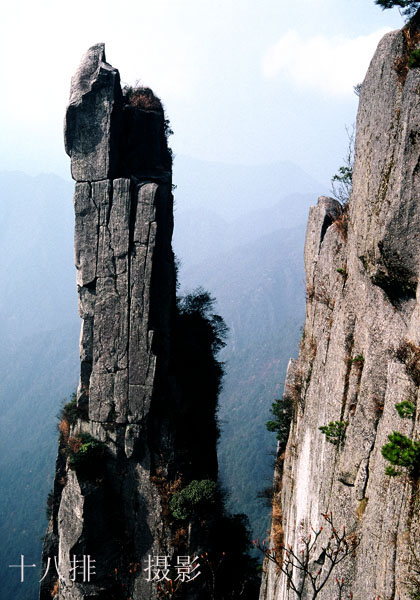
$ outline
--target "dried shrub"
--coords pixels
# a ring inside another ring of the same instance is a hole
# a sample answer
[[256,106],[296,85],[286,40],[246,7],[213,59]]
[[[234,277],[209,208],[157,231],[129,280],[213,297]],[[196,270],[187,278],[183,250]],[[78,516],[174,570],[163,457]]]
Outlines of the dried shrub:
[[348,227],[349,218],[348,215],[348,204],[346,204],[342,213],[337,219],[335,219],[333,223],[334,227],[339,234],[343,241],[347,241]]
[[87,433],[81,433],[69,438],[66,451],[69,467],[74,470],[80,476],[89,479],[100,477],[103,473],[105,462],[109,453],[109,450],[106,444]]
[[324,282],[320,282],[315,288],[314,297],[320,303],[325,305],[328,309],[333,310],[336,301],[332,299],[328,290]]
[[311,339],[309,343],[309,357],[310,361],[313,361],[315,359],[317,351],[317,345],[316,341],[312,336]]
[[[170,120],[165,115],[165,109],[159,97],[155,95],[151,88],[142,86],[136,83],[134,86],[125,85],[122,91],[125,104],[134,108],[150,112],[157,112],[163,115],[164,132],[166,140],[174,133],[171,127]],[[172,158],[172,150],[168,148],[169,152]]]
[[150,477],[151,481],[157,486],[159,494],[161,499],[162,513],[162,517],[166,518],[170,517],[171,513],[169,503],[174,494],[176,494],[182,487],[182,482],[181,477],[177,477],[177,478],[173,480],[169,480],[163,473],[162,469],[159,466],[155,474]]
[[384,400],[381,396],[373,395],[372,398],[373,406],[376,416],[380,416],[383,413],[384,409]]
[[407,373],[416,385],[416,386],[420,386],[420,347],[416,346],[413,342],[405,340],[401,342],[400,346],[395,351],[395,357],[405,365]]
[[398,80],[400,84],[404,85],[409,69],[410,68],[418,67],[416,53],[417,51],[416,46],[420,41],[420,33],[415,24],[408,23],[402,30],[404,37],[405,47],[402,55],[394,60],[394,69],[397,74]]
[[359,503],[357,508],[356,511],[357,518],[360,520],[363,516],[367,506],[368,500],[367,496],[366,498],[365,496]]
[[188,539],[188,533],[187,528],[183,527],[177,527],[174,532],[171,539],[171,544],[177,551],[187,547]]
[[403,55],[395,59],[394,64],[394,69],[397,74],[397,77],[400,84],[404,84],[406,78],[409,70],[408,65],[408,57],[405,53]]
[[63,418],[60,422],[58,426],[58,427],[60,434],[61,440],[66,444],[67,444],[69,439],[70,425],[67,419]]
[[282,557],[282,550],[284,543],[284,529],[282,525],[282,511],[280,502],[280,498],[276,496],[273,502],[272,519],[272,547],[277,556]]
[[53,587],[50,592],[52,599],[54,600],[59,597],[59,580],[57,579],[54,583]]
[[293,383],[286,383],[285,389],[284,400],[289,401],[293,408],[292,415],[294,415],[299,405],[302,406],[303,399],[302,396],[303,383],[302,382],[302,372],[299,370]]
[[68,439],[67,445],[70,453],[74,453],[74,454],[78,453],[82,445],[82,440],[81,436],[73,436],[69,438]]
[[411,600],[420,600],[420,558],[417,553],[414,547],[412,542],[410,542],[409,546],[412,556],[411,574],[409,575],[408,580],[410,587],[410,596]]
[[314,285],[308,283],[306,286],[306,299],[308,300],[312,300],[313,297],[315,292]]
[[123,92],[125,103],[133,107],[148,111],[152,111],[163,112],[162,102],[149,87],[137,86],[124,86]]

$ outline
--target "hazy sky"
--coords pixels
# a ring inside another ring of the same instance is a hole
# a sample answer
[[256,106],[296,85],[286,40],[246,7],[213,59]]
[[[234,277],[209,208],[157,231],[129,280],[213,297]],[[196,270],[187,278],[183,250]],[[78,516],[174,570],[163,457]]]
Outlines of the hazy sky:
[[62,131],[63,116],[68,97],[70,79],[86,49],[97,42],[106,42],[107,61],[119,69],[123,82],[133,83],[137,80],[152,87],[164,102],[175,133],[170,141],[175,153],[212,161],[251,164],[289,160],[298,164],[319,180],[327,183],[340,164],[346,148],[345,126],[354,123],[357,107],[353,86],[361,81],[377,43],[383,33],[402,26],[403,22],[397,10],[383,11],[370,0],[177,0],[73,0],[69,2],[23,0],[1,7],[0,44],[2,49],[0,170],[22,170],[29,173],[54,172],[69,177],[69,162],[63,150]]

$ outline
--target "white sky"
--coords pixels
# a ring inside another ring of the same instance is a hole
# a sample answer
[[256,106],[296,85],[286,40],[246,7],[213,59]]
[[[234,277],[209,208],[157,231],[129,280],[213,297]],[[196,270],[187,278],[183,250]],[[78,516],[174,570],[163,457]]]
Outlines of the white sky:
[[73,0],[67,4],[50,0],[24,1],[1,8],[0,45],[3,57],[0,97],[0,170],[22,170],[29,173],[54,172],[68,177],[68,160],[63,151],[62,126],[70,79],[86,49],[97,42],[105,42],[108,62],[119,69],[123,82],[132,83],[138,80],[154,89],[164,102],[175,133],[170,142],[176,152],[205,160],[250,164],[288,160],[298,164],[319,180],[327,182],[340,164],[346,148],[345,126],[354,123],[357,107],[353,86],[361,81],[377,43],[384,32],[403,26],[397,10],[383,12],[372,0],[194,0]]

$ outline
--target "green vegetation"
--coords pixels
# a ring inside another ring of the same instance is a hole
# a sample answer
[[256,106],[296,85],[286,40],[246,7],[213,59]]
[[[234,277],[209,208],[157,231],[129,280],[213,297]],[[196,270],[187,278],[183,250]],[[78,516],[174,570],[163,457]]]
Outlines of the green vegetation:
[[271,412],[274,418],[266,423],[267,430],[271,432],[276,432],[280,448],[280,452],[283,452],[286,447],[290,429],[290,426],[293,414],[293,409],[292,402],[286,397],[276,400],[272,403]]
[[[205,478],[212,479],[216,477],[217,463],[215,447],[220,434],[217,419],[218,397],[221,390],[224,371],[223,364],[217,360],[217,354],[224,347],[227,328],[222,317],[213,313],[215,300],[206,290],[200,288],[178,299],[173,351],[173,370],[176,375],[177,385],[182,401],[173,406],[172,419],[172,428],[176,435],[177,459],[178,465],[191,481]],[[205,423],[205,427],[197,427],[197,423]]]
[[219,493],[217,483],[211,480],[206,479],[204,480],[195,480],[182,490],[174,494],[170,501],[170,508],[174,518],[183,520],[188,519],[194,514],[201,514],[212,508],[217,502],[219,498]]
[[359,354],[357,355],[351,359],[350,360],[351,363],[354,364],[363,365],[365,360],[363,355],[361,354]]
[[338,446],[344,441],[346,429],[348,425],[348,422],[338,421],[332,421],[327,425],[319,427],[319,430],[324,433],[328,442],[336,446]]
[[70,400],[61,407],[60,411],[57,416],[60,422],[64,420],[70,425],[74,426],[78,419],[87,420],[87,409],[84,410],[83,408],[77,405],[77,397],[76,392],[73,392]]
[[77,474],[88,478],[94,476],[99,476],[102,472],[105,460],[109,451],[105,443],[98,440],[88,433],[81,433],[69,438],[67,448],[67,454],[69,467],[77,472]]
[[412,18],[415,14],[420,6],[420,2],[417,0],[375,0],[376,4],[382,7],[383,10],[392,8],[397,7],[402,10],[400,11],[408,20]]
[[396,404],[395,407],[398,413],[401,418],[409,418],[413,419],[415,415],[416,409],[415,404],[410,401],[406,400]]
[[47,498],[46,507],[46,517],[49,522],[49,520],[53,512],[54,498],[54,493],[52,489],[48,494]]
[[420,49],[415,49],[410,52],[408,59],[408,67],[411,68],[416,68],[420,67]]
[[394,477],[398,476],[402,474],[402,471],[399,471],[397,470],[393,467],[389,465],[385,468],[385,474],[390,477]]
[[[420,442],[411,441],[407,436],[395,431],[388,436],[389,442],[383,446],[381,450],[383,457],[387,460],[394,466],[404,467],[409,471],[412,476],[416,475],[419,469],[420,461]],[[392,476],[396,476],[400,473],[387,467],[386,474]]]

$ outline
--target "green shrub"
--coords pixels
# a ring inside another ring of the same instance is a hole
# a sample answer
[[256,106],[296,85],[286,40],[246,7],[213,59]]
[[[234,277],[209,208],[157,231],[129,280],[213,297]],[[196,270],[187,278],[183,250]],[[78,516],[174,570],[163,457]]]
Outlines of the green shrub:
[[394,477],[398,476],[402,474],[402,472],[395,469],[392,466],[388,465],[385,469],[385,473],[387,476]]
[[77,405],[77,396],[75,391],[71,396],[71,400],[63,405],[60,410],[59,414],[57,416],[60,422],[66,420],[69,425],[74,425],[78,419],[87,420],[87,406],[84,410],[83,407]]
[[348,425],[348,422],[338,421],[332,421],[327,425],[319,427],[319,430],[324,433],[328,442],[336,446],[338,446],[344,441],[346,429]]
[[271,432],[276,432],[280,447],[281,453],[285,449],[288,439],[293,412],[292,402],[286,397],[286,398],[277,399],[272,403],[271,412],[274,418],[266,423],[267,430]]
[[350,360],[351,363],[354,364],[363,365],[365,360],[364,356],[361,354],[359,354],[357,355],[351,359]]
[[420,49],[415,49],[410,52],[408,60],[408,64],[409,68],[416,68],[420,67]]
[[398,413],[401,418],[414,418],[416,409],[415,404],[407,400],[401,402],[396,404],[395,407]]
[[[391,463],[391,465],[407,468],[412,474],[418,471],[420,460],[420,442],[411,441],[407,436],[395,431],[388,436],[389,442],[383,446],[381,450],[383,457]],[[389,475],[392,473],[388,472],[386,473]]]
[[69,467],[74,470],[80,475],[87,477],[98,475],[102,472],[105,460],[109,451],[105,443],[98,440],[88,433],[84,433],[70,437],[68,441],[67,454]]
[[219,496],[217,483],[211,480],[193,480],[189,485],[179,492],[174,494],[170,501],[170,508],[173,515],[176,519],[184,520],[189,518],[195,513],[201,514],[216,504]]
[[375,0],[375,3],[380,6],[384,9],[389,9],[397,6],[404,16],[409,20],[414,16],[420,5],[420,2],[417,0]]
[[77,401],[76,396],[77,395],[73,394],[71,399],[68,403],[63,406],[62,411],[62,415],[67,418],[70,424],[74,424],[76,422],[78,410],[77,409]]

